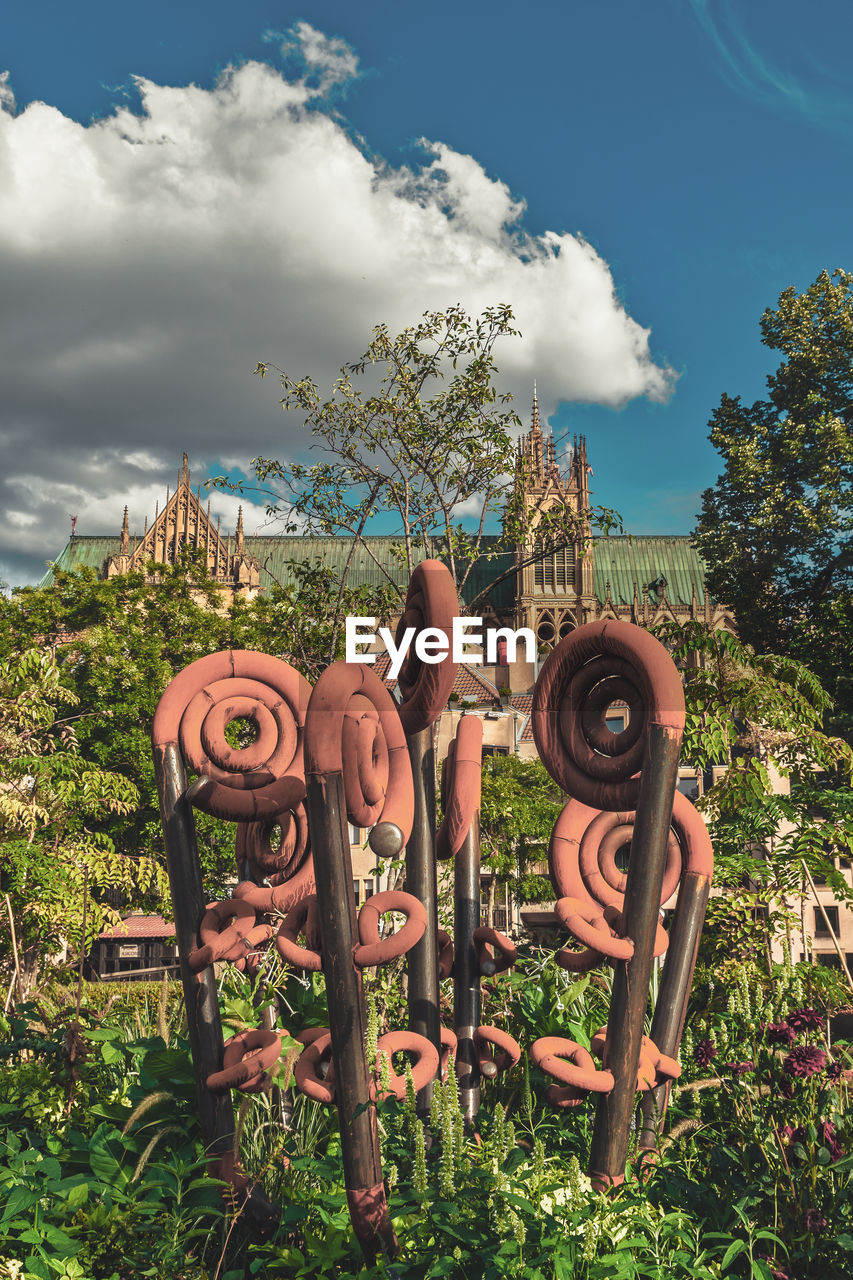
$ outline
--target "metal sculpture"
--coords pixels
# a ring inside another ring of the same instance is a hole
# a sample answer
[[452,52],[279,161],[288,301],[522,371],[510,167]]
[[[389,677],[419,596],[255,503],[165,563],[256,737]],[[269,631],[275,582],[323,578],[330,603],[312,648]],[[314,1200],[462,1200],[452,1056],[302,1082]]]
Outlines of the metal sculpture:
[[[572,1106],[589,1090],[599,1094],[590,1157],[590,1175],[599,1187],[623,1181],[636,1090],[651,1091],[661,1100],[668,1082],[678,1074],[676,1020],[660,1017],[659,1026],[667,1025],[667,1051],[642,1035],[653,957],[666,949],[667,941],[660,926],[660,907],[679,877],[682,846],[670,831],[684,712],[683,690],[676,668],[663,646],[647,633],[627,623],[602,622],[576,629],[558,645],[544,664],[533,696],[533,736],[546,769],[573,798],[557,823],[549,855],[560,920],[585,947],[580,954],[564,949],[559,960],[569,969],[584,970],[607,958],[616,964],[608,1025],[592,1044],[602,1052],[603,1068],[596,1068],[589,1052],[570,1040],[539,1040],[530,1051],[535,1062],[560,1083],[550,1091],[551,1102]],[[695,887],[688,890],[690,924],[683,927],[683,936],[697,938],[701,921],[699,880],[708,881],[708,865],[696,854]],[[630,719],[621,733],[611,733],[605,713],[615,700],[626,702]],[[684,964],[675,965],[667,999],[683,1002]],[[614,856],[630,841],[631,854],[626,877],[618,873]]]
[[451,956],[445,958],[446,971],[453,973],[455,1057],[460,1106],[467,1124],[472,1125],[480,1107],[480,1075],[492,1077],[519,1061],[521,1049],[509,1034],[481,1024],[481,975],[491,976],[510,967],[516,958],[516,949],[510,940],[493,929],[480,927],[480,865],[479,813],[480,809],[483,728],[481,719],[467,714],[460,719],[455,738],[450,744],[441,779],[444,817],[436,837],[436,858],[454,862],[454,937]]
[[[427,925],[422,938],[408,956],[408,997],[410,1030],[429,1039],[436,1049],[441,1050],[437,908],[438,892],[434,850],[436,831],[435,779],[436,769],[432,727],[445,708],[455,680],[458,665],[448,656],[438,663],[421,662],[412,643],[400,673],[399,686],[402,697],[398,710],[406,735],[414,787],[414,815],[412,831],[405,850],[407,890],[419,898],[425,908]],[[454,618],[458,613],[458,600],[452,575],[442,562],[427,560],[418,565],[412,576],[397,634],[398,644],[409,627],[415,629],[416,635],[428,630],[450,638]],[[421,1114],[429,1111],[432,1089],[430,1083],[418,1093],[417,1104]]]
[[[321,675],[314,689],[284,661],[237,650],[200,659],[175,678],[158,703],[152,734],[203,1138],[215,1171],[238,1192],[250,1219],[264,1232],[275,1223],[276,1209],[240,1169],[234,1150],[233,1088],[252,1094],[272,1087],[284,1033],[271,1022],[223,1041],[212,965],[230,961],[255,977],[270,946],[294,969],[325,973],[329,1027],[300,1030],[294,1082],[310,1099],[338,1106],[347,1201],[357,1237],[367,1258],[398,1253],[383,1180],[375,1106],[379,1078],[396,1097],[405,1096],[405,1079],[393,1066],[394,1055],[409,1054],[420,1111],[428,1104],[433,1082],[455,1055],[461,1108],[469,1126],[478,1114],[481,1081],[517,1064],[522,1051],[508,1031],[481,1023],[481,980],[509,969],[517,955],[510,939],[480,925],[479,818],[483,721],[462,715],[442,773],[443,823],[436,833],[432,725],[446,704],[457,668],[448,658],[434,664],[409,657],[401,675],[399,708],[373,671],[361,664],[336,663]],[[640,1148],[653,1156],[672,1078],[712,873],[712,854],[705,826],[687,800],[674,790],[684,709],[680,680],[663,646],[637,627],[611,621],[580,628],[559,644],[544,665],[534,692],[532,731],[545,767],[571,798],[557,821],[548,851],[558,918],[581,947],[562,947],[556,962],[577,973],[607,962],[616,965],[610,1015],[588,1049],[561,1037],[545,1037],[531,1046],[531,1059],[554,1080],[545,1097],[557,1107],[572,1108],[591,1092],[599,1095],[591,1153],[591,1176],[600,1187],[622,1181],[635,1096],[642,1094]],[[362,970],[406,956],[410,1027],[379,1037],[375,1062],[366,1062]],[[205,902],[191,806],[237,824],[238,883],[226,903]],[[457,603],[450,574],[438,562],[424,562],[414,574],[398,636],[412,628],[450,636]],[[356,911],[347,823],[370,828],[369,845],[381,859],[406,854],[406,892],[377,893]],[[437,859],[454,861],[454,940],[437,928]],[[653,957],[667,953],[650,1037],[642,1031]],[[454,1029],[439,1025],[439,980],[454,977]],[[235,718],[254,724],[254,742],[231,747],[224,731]],[[614,735],[604,715],[617,699],[628,706],[629,725]],[[679,887],[670,937],[660,923],[660,909]],[[403,928],[387,933],[390,913],[404,915]],[[624,850],[631,850],[626,874],[618,866]],[[188,786],[187,767],[199,776]]]
[[[233,1065],[230,1053],[227,1067],[212,963],[219,958],[244,959],[258,939],[254,907],[239,900],[208,906],[204,894],[191,804],[228,820],[287,821],[287,815],[297,811],[305,796],[301,738],[309,692],[307,681],[285,662],[259,653],[226,650],[194,662],[173,680],[159,700],[152,728],[154,758],[203,1141],[217,1175],[227,1180],[245,1201],[247,1215],[263,1232],[272,1228],[278,1214],[261,1189],[242,1174],[234,1154],[234,1114],[229,1089],[209,1088],[209,1079],[220,1084],[219,1073]],[[256,727],[256,742],[242,749],[231,747],[225,736],[226,725],[239,718],[249,719]],[[200,775],[188,788],[187,765]],[[255,1045],[246,1054],[262,1053]],[[242,1044],[234,1050],[244,1056]]]

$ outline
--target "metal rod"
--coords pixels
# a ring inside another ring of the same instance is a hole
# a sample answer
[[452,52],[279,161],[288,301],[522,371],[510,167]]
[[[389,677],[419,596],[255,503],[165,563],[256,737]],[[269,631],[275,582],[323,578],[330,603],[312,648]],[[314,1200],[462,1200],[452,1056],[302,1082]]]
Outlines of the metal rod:
[[371,1081],[365,1055],[366,1016],[361,972],[352,961],[353,950],[358,941],[350,848],[346,826],[346,808],[342,773],[306,774],[308,819],[313,851],[337,1105],[339,1113],[343,1170],[350,1212],[363,1251],[370,1260],[379,1252],[380,1242],[392,1259],[400,1249],[391,1223],[384,1188],[375,1108],[371,1099]]
[[[435,852],[435,757],[431,726],[407,736],[414,786],[414,825],[406,849],[406,890],[422,902],[426,910],[427,926],[423,937],[407,954],[409,1030],[429,1039],[440,1053],[440,1028],[437,923],[437,876]],[[428,1114],[434,1086],[431,1081],[417,1096],[418,1114]]]
[[[197,929],[206,908],[192,810],[186,799],[187,779],[183,760],[176,742],[154,747],[154,762],[160,805],[189,1035],[204,1148],[210,1159],[219,1160],[233,1153],[235,1133],[233,1108],[230,1092],[215,1096],[206,1086],[207,1076],[222,1069],[223,1039],[214,971],[211,966],[198,975],[189,970],[187,958],[197,944]],[[244,1212],[258,1233],[265,1234],[274,1229],[279,1213],[256,1183],[248,1188]]]
[[457,1037],[456,1068],[461,1109],[467,1124],[472,1123],[479,1109],[480,1095],[480,1072],[473,1036],[481,1021],[481,993],[479,964],[472,935],[480,923],[480,864],[479,815],[478,811],[474,816],[461,848],[454,861],[454,1028]]
[[[676,1058],[683,1030],[691,986],[710,889],[710,876],[687,871],[680,885],[650,1036],[660,1052]],[[658,1136],[668,1104],[670,1085],[668,1081],[643,1094],[640,1110],[640,1147],[645,1150],[657,1150]]]
[[615,1076],[613,1090],[599,1096],[590,1154],[590,1178],[602,1188],[623,1182],[637,1082],[637,1075],[651,971],[681,737],[680,731],[667,725],[650,724],[639,792],[624,901],[624,932],[635,944],[631,960],[616,962],[603,1066]]

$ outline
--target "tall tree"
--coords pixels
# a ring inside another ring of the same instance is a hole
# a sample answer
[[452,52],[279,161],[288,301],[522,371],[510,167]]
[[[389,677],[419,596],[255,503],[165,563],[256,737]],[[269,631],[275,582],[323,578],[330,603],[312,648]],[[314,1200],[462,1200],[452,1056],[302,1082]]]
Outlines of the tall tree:
[[[284,411],[300,410],[322,460],[308,464],[256,457],[253,467],[268,496],[269,510],[282,513],[290,530],[327,535],[348,535],[372,554],[364,534],[385,531],[399,538],[399,561],[409,575],[420,558],[442,558],[450,566],[460,597],[477,561],[511,551],[526,540],[532,517],[522,501],[516,445],[521,423],[510,406],[511,396],[497,392],[495,350],[499,340],[517,335],[510,306],[499,304],[473,319],[459,306],[424,315],[419,322],[393,337],[385,325],[376,326],[365,354],[342,368],[329,399],[324,400],[314,382],[265,363],[256,368],[262,376],[273,369],[281,378]],[[538,555],[565,546],[594,528],[610,530],[619,519],[606,508],[595,508],[587,518],[559,505],[537,515]],[[376,567],[396,596],[401,594],[394,576],[377,559]],[[499,524],[504,535],[497,543],[484,538]]]
[[761,319],[762,342],[784,357],[776,372],[768,377],[768,397],[749,406],[724,394],[710,422],[710,439],[725,460],[725,469],[714,487],[705,491],[695,539],[706,562],[710,589],[733,607],[742,637],[757,649],[796,657],[812,666],[835,701],[833,727],[850,739],[853,734],[853,684],[848,669],[853,637],[853,274],[838,270],[831,274],[825,270],[802,295],[790,287],[781,294],[776,310],[767,309]]
[[[145,570],[102,580],[90,569],[75,573],[56,571],[53,585],[46,589],[23,589],[0,601],[0,659],[12,656],[24,644],[47,644],[55,651],[60,681],[77,702],[76,732],[83,752],[102,769],[123,774],[139,792],[139,804],[120,812],[103,813],[96,825],[113,840],[118,851],[130,856],[160,849],[162,837],[149,733],[159,697],[174,675],[196,659],[224,648],[252,648],[282,656],[312,680],[326,664],[336,615],[337,581],[321,564],[293,564],[289,582],[249,601],[238,600],[224,609],[221,591],[195,553],[185,551],[174,565],[148,565]],[[199,843],[208,887],[216,893],[233,869],[234,828],[198,812]],[[361,614],[376,604],[361,592],[343,592],[342,607]]]

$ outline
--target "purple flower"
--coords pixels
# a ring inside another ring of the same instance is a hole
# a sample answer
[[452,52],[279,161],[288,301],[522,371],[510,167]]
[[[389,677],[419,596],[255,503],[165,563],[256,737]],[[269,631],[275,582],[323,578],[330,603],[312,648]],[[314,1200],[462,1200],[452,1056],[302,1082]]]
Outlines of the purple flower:
[[734,1062],[726,1064],[727,1069],[731,1071],[734,1076],[739,1077],[744,1075],[754,1070],[755,1065],[753,1061],[744,1061],[742,1062]]
[[806,1211],[805,1222],[806,1230],[810,1233],[816,1235],[821,1233],[828,1225],[825,1217],[815,1209],[810,1209]]
[[787,1022],[783,1021],[779,1023],[768,1024],[764,1029],[767,1040],[770,1044],[792,1044],[796,1037],[794,1030],[789,1026]]
[[832,1122],[826,1120],[821,1122],[818,1130],[819,1140],[821,1145],[827,1148],[830,1154],[832,1161],[836,1161],[842,1158],[845,1153],[837,1138],[837,1132],[835,1127]]
[[826,1065],[825,1074],[830,1081],[838,1081],[842,1075],[842,1068],[840,1063],[836,1061],[831,1061]]
[[792,1028],[797,1035],[810,1031],[821,1030],[825,1024],[825,1017],[813,1008],[803,1008],[790,1013],[786,1019],[788,1026]]
[[700,1068],[704,1069],[708,1067],[713,1059],[717,1056],[718,1051],[715,1042],[709,1038],[704,1038],[696,1045],[694,1055],[695,1062]]
[[762,1260],[768,1263],[771,1277],[775,1280],[790,1280],[790,1276],[789,1272],[781,1268],[773,1266],[774,1260],[767,1255],[756,1255]]
[[824,1069],[827,1062],[827,1055],[822,1049],[811,1045],[802,1045],[794,1048],[783,1062],[783,1070],[786,1074],[799,1078],[811,1076]]

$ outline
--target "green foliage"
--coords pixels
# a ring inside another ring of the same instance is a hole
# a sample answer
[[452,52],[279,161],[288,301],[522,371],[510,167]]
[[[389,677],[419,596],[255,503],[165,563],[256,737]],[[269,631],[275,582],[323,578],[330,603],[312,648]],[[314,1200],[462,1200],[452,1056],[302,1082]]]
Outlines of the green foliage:
[[[195,553],[185,552],[175,565],[149,565],[145,570],[101,581],[91,569],[72,574],[56,571],[54,585],[47,590],[23,589],[0,601],[0,654],[14,655],[28,641],[53,646],[57,674],[54,680],[57,698],[67,698],[75,710],[74,728],[83,754],[102,770],[121,774],[135,786],[139,802],[93,817],[92,832],[130,858],[142,851],[160,851],[162,839],[149,732],[159,697],[174,675],[196,659],[224,648],[249,648],[282,655],[310,678],[331,659],[342,656],[342,636],[334,652],[337,585],[329,571],[319,564],[293,564],[289,581],[248,602],[239,599],[223,609],[221,591]],[[234,827],[197,812],[196,821],[205,882],[213,897],[224,891],[225,878],[233,871]],[[346,591],[339,602],[343,609],[362,613],[371,606],[365,591]],[[164,908],[164,886],[151,882],[153,905]],[[137,893],[136,905],[145,905]]]
[[150,857],[122,855],[108,833],[109,820],[131,814],[137,801],[136,787],[124,777],[89,761],[81,751],[76,737],[78,696],[64,686],[54,650],[43,647],[21,650],[0,663],[0,838],[3,855],[3,889],[10,901],[24,973],[18,988],[30,986],[44,958],[67,947],[76,955],[84,935],[87,946],[107,922],[119,918],[100,900],[100,890],[119,888],[127,893],[164,892],[165,875]]
[[[699,804],[708,822],[715,855],[715,882],[733,890],[750,889],[730,899],[731,912],[717,908],[725,934],[719,945],[736,942],[744,956],[752,953],[747,922],[757,907],[766,910],[770,935],[784,933],[792,920],[786,902],[809,893],[804,870],[827,881],[840,900],[851,900],[850,888],[834,864],[834,857],[853,857],[853,751],[843,740],[825,735],[821,723],[830,700],[812,671],[792,658],[756,654],[752,648],[725,631],[707,631],[700,623],[667,624],[657,630],[682,670],[687,714],[681,761],[704,771],[717,764],[727,767]],[[714,931],[707,930],[706,946]]]
[[[343,367],[327,401],[310,378],[297,380],[280,369],[284,411],[300,411],[324,460],[311,464],[285,464],[271,458],[257,458],[252,465],[269,498],[268,511],[284,514],[290,531],[351,535],[354,548],[375,519],[399,537],[398,558],[407,582],[417,560],[425,557],[445,559],[461,594],[476,561],[511,551],[530,534],[532,513],[526,509],[513,478],[517,468],[516,443],[520,421],[509,405],[511,396],[496,393],[494,351],[499,339],[516,336],[511,308],[499,304],[473,319],[459,306],[426,315],[394,337],[383,324],[376,327],[363,357]],[[559,505],[538,517],[537,538],[551,551],[589,533],[588,525],[570,509]],[[612,512],[596,507],[590,524],[606,530],[619,524]],[[393,597],[399,597],[398,576],[377,567]],[[496,541],[484,542],[483,535],[500,519],[504,534]],[[260,363],[256,371],[263,375],[275,366]]]
[[850,540],[853,516],[853,274],[824,271],[802,295],[790,288],[781,293],[777,310],[766,310],[761,320],[762,342],[782,355],[782,364],[768,379],[768,398],[747,406],[725,394],[711,420],[711,440],[722,456],[726,468],[713,489],[706,490],[695,538],[707,565],[709,589],[733,608],[742,638],[759,649],[797,657],[812,666],[835,699],[834,727],[849,739],[853,729],[853,685],[849,673],[849,656],[853,642],[853,557]]
[[484,867],[494,872],[501,883],[510,881],[519,900],[525,902],[553,900],[553,889],[544,877],[530,871],[530,865],[545,863],[549,839],[563,803],[559,790],[539,760],[524,760],[516,756],[491,756],[483,761],[480,826]]

